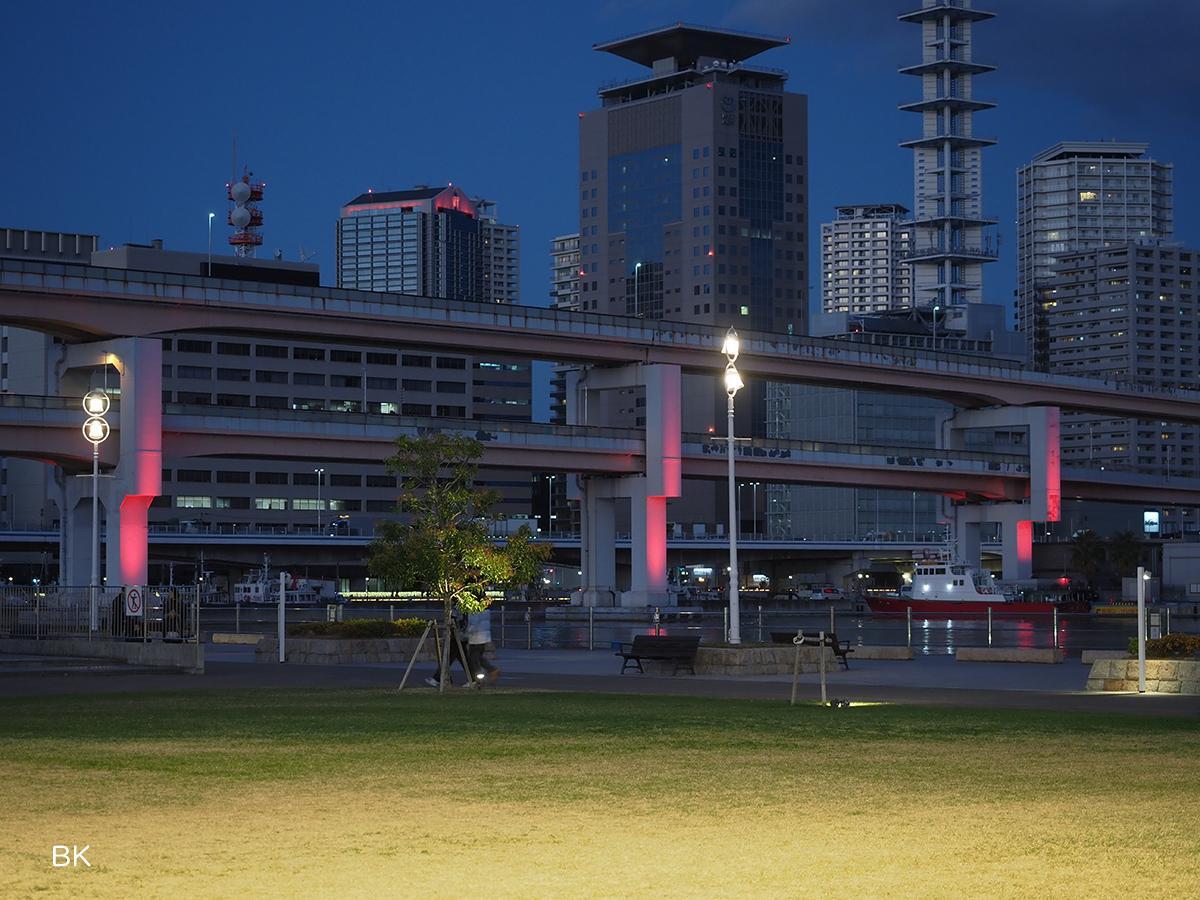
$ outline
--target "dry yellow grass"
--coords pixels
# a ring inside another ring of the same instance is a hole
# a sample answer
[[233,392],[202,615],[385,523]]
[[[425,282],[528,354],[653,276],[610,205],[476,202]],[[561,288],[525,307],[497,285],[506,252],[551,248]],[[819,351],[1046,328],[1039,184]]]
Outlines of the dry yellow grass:
[[[0,703],[0,770],[5,788],[0,814],[0,894],[8,896],[210,897],[541,896],[1196,896],[1200,893],[1199,732],[1193,724],[944,710],[791,710],[774,704],[668,698],[608,698],[562,695],[432,698],[363,691],[159,697]],[[91,869],[52,870],[49,853],[55,844],[90,844]],[[57,712],[93,716],[55,727]]]

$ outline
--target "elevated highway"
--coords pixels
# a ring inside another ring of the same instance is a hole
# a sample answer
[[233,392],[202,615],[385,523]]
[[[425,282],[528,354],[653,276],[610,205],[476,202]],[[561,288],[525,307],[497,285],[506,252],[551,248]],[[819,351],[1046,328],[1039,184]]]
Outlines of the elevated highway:
[[[195,331],[323,338],[363,344],[428,347],[475,353],[481,346],[514,357],[605,365],[655,363],[680,366],[683,371],[717,374],[723,366],[720,329],[510,305],[488,305],[400,295],[252,283],[2,258],[0,262],[0,322],[41,331],[74,341]],[[744,332],[738,366],[744,375],[763,379],[934,396],[963,407],[1049,405],[1111,416],[1200,423],[1200,392],[1154,390],[1134,385],[1043,374],[963,355],[868,346],[836,340]]]
[[[163,454],[172,458],[340,459],[360,463],[381,463],[396,437],[440,431],[473,436],[484,444],[483,467],[621,476],[644,472],[645,441],[640,430],[607,428],[298,411],[247,409],[164,404],[162,422]],[[783,484],[814,484],[932,492],[961,499],[1019,502],[1029,494],[1030,463],[1027,457],[1011,454],[917,448],[890,448],[822,442],[760,439],[738,445],[738,473],[744,479]],[[90,467],[90,448],[78,430],[83,417],[74,398],[3,394],[0,398],[0,455],[42,459],[79,473]],[[1157,479],[1132,473],[1068,469],[1063,472],[1063,497],[1133,503],[1200,505],[1200,479]],[[705,435],[683,434],[681,448],[682,476],[691,479],[722,480],[728,477],[724,444]],[[120,427],[114,427],[113,438],[101,445],[101,465],[114,466],[120,455]]]

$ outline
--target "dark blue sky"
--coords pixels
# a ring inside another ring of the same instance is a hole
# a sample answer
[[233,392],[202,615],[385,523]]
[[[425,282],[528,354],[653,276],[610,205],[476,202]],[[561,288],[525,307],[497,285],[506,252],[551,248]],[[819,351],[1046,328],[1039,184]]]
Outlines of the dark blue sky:
[[[895,107],[918,96],[919,81],[896,74],[897,66],[919,60],[918,29],[894,19],[920,0],[742,0],[733,3],[611,0],[589,4],[476,2],[428,3],[300,2],[161,4],[77,2],[15,5],[5,11],[6,40],[0,63],[7,89],[5,139],[0,142],[0,225],[97,232],[107,244],[163,238],[169,247],[204,250],[207,211],[224,212],[223,186],[231,171],[231,136],[236,130],[239,158],[268,183],[264,250],[295,259],[300,245],[315,251],[326,283],[334,280],[333,235],[338,206],[366,188],[393,189],[451,181],[498,201],[503,219],[522,226],[524,303],[546,303],[549,237],[576,229],[577,112],[595,107],[598,83],[632,74],[633,64],[591,51],[592,43],[678,20],[789,35],[792,44],[759,57],[763,64],[788,69],[790,89],[810,95],[811,224],[815,235],[835,203],[879,200],[912,203],[911,159],[896,143],[918,133],[919,118]],[[1194,161],[1200,104],[1200,4],[1191,0],[994,0],[977,4],[1000,14],[978,30],[976,56],[1000,69],[977,80],[977,95],[1001,102],[997,110],[978,115],[976,130],[1001,142],[985,153],[985,208],[1002,220],[1003,259],[986,271],[988,299],[1008,302],[1013,286],[1015,167],[1058,139],[1148,140],[1157,159],[1176,163],[1176,238],[1196,244],[1200,181]],[[227,229],[214,230],[214,245],[224,248]]]

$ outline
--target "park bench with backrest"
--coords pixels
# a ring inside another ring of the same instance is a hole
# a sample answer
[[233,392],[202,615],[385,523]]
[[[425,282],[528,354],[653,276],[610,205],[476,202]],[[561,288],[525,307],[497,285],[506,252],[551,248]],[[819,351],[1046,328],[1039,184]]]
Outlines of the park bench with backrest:
[[700,641],[698,636],[687,636],[679,637],[660,635],[635,635],[632,642],[621,643],[616,655],[623,657],[622,675],[630,665],[635,665],[638,671],[643,673],[642,660],[670,662],[676,664],[672,674],[677,674],[680,669],[687,668],[695,675],[694,662]]
[[[839,641],[835,633],[825,633],[824,646],[831,648],[837,661],[846,669],[848,669],[848,654],[855,652],[850,646],[848,641]],[[796,636],[793,632],[771,632],[772,642],[778,644],[791,644]],[[817,633],[804,634],[802,646],[818,646],[821,642],[820,637]]]

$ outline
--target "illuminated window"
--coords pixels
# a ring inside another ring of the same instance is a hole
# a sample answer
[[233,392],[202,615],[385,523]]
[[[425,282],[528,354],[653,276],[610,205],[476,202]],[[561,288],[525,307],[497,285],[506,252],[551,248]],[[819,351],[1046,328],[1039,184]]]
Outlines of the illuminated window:
[[199,496],[178,496],[176,499],[176,508],[212,508],[212,498]]
[[1090,191],[1079,191],[1079,198],[1080,202],[1096,201],[1097,197],[1097,192],[1088,190]]

